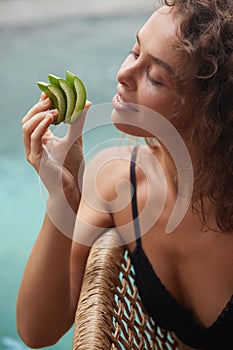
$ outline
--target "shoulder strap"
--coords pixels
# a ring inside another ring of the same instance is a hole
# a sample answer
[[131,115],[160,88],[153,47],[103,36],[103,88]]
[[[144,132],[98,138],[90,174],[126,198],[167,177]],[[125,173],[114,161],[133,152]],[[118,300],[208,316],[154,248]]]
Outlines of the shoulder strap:
[[130,177],[131,185],[132,205],[132,214],[134,225],[135,236],[137,245],[141,246],[141,242],[140,229],[138,217],[137,197],[136,186],[136,173],[135,169],[136,165],[136,159],[138,147],[136,146],[135,146],[132,153],[130,168]]

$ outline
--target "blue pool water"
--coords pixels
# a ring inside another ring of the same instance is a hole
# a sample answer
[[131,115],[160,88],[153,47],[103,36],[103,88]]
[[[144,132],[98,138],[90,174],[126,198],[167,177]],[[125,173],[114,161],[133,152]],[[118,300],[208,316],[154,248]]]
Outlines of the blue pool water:
[[[62,76],[67,69],[80,76],[86,85],[89,99],[95,104],[110,102],[115,92],[116,83],[115,76],[122,61],[132,47],[137,29],[142,25],[149,15],[144,13],[130,16],[84,18],[55,22],[41,26],[0,29],[0,102],[1,110],[0,119],[1,123],[0,134],[0,195],[1,201],[0,242],[0,350],[22,350],[27,348],[17,335],[15,320],[15,305],[18,288],[25,264],[41,224],[43,217],[44,208],[39,189],[39,181],[37,175],[25,160],[21,136],[21,119],[30,106],[34,104],[40,94],[35,82],[39,80],[47,81],[47,74],[51,73]],[[72,330],[51,348],[58,350],[71,349],[72,335]],[[107,132],[115,134],[115,130],[112,128]]]

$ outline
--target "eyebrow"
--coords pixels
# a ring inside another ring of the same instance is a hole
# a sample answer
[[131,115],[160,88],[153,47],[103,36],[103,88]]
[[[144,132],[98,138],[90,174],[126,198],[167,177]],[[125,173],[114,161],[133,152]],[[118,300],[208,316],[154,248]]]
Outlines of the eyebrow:
[[[158,65],[160,66],[167,71],[170,75],[174,75],[174,72],[170,65],[164,61],[159,58],[154,56],[150,54],[147,54],[148,57]],[[136,35],[136,39],[140,47],[139,31],[139,29]]]

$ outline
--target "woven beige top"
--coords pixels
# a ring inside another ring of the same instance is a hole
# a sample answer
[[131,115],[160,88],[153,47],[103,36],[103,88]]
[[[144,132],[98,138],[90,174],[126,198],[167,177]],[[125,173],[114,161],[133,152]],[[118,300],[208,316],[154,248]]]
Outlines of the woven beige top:
[[147,350],[151,349],[158,350],[178,350],[175,339],[170,333],[155,326],[153,321],[146,312],[141,302],[135,282],[135,274],[130,259],[128,251],[120,244],[119,237],[115,229],[110,229],[105,234],[100,237],[92,248],[88,259],[79,302],[76,314],[73,344],[73,350],[108,350],[112,349],[127,350]]

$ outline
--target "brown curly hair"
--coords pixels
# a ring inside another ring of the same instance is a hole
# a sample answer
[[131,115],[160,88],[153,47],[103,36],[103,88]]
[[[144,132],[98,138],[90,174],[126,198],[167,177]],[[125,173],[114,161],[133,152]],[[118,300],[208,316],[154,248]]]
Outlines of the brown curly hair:
[[233,228],[233,0],[164,0],[163,2],[174,9],[180,18],[178,33],[179,42],[178,49],[182,52],[185,62],[178,68],[177,75],[182,76],[181,86],[186,89],[185,82],[190,82],[190,77],[195,85],[197,85],[200,93],[200,98],[196,101],[195,112],[198,116],[198,123],[193,133],[192,142],[196,155],[194,162],[195,183],[193,197],[194,208],[201,212],[204,224],[207,224],[205,218],[205,211],[203,205],[203,198],[208,198],[216,209],[216,221],[220,230],[224,232],[231,232]]

